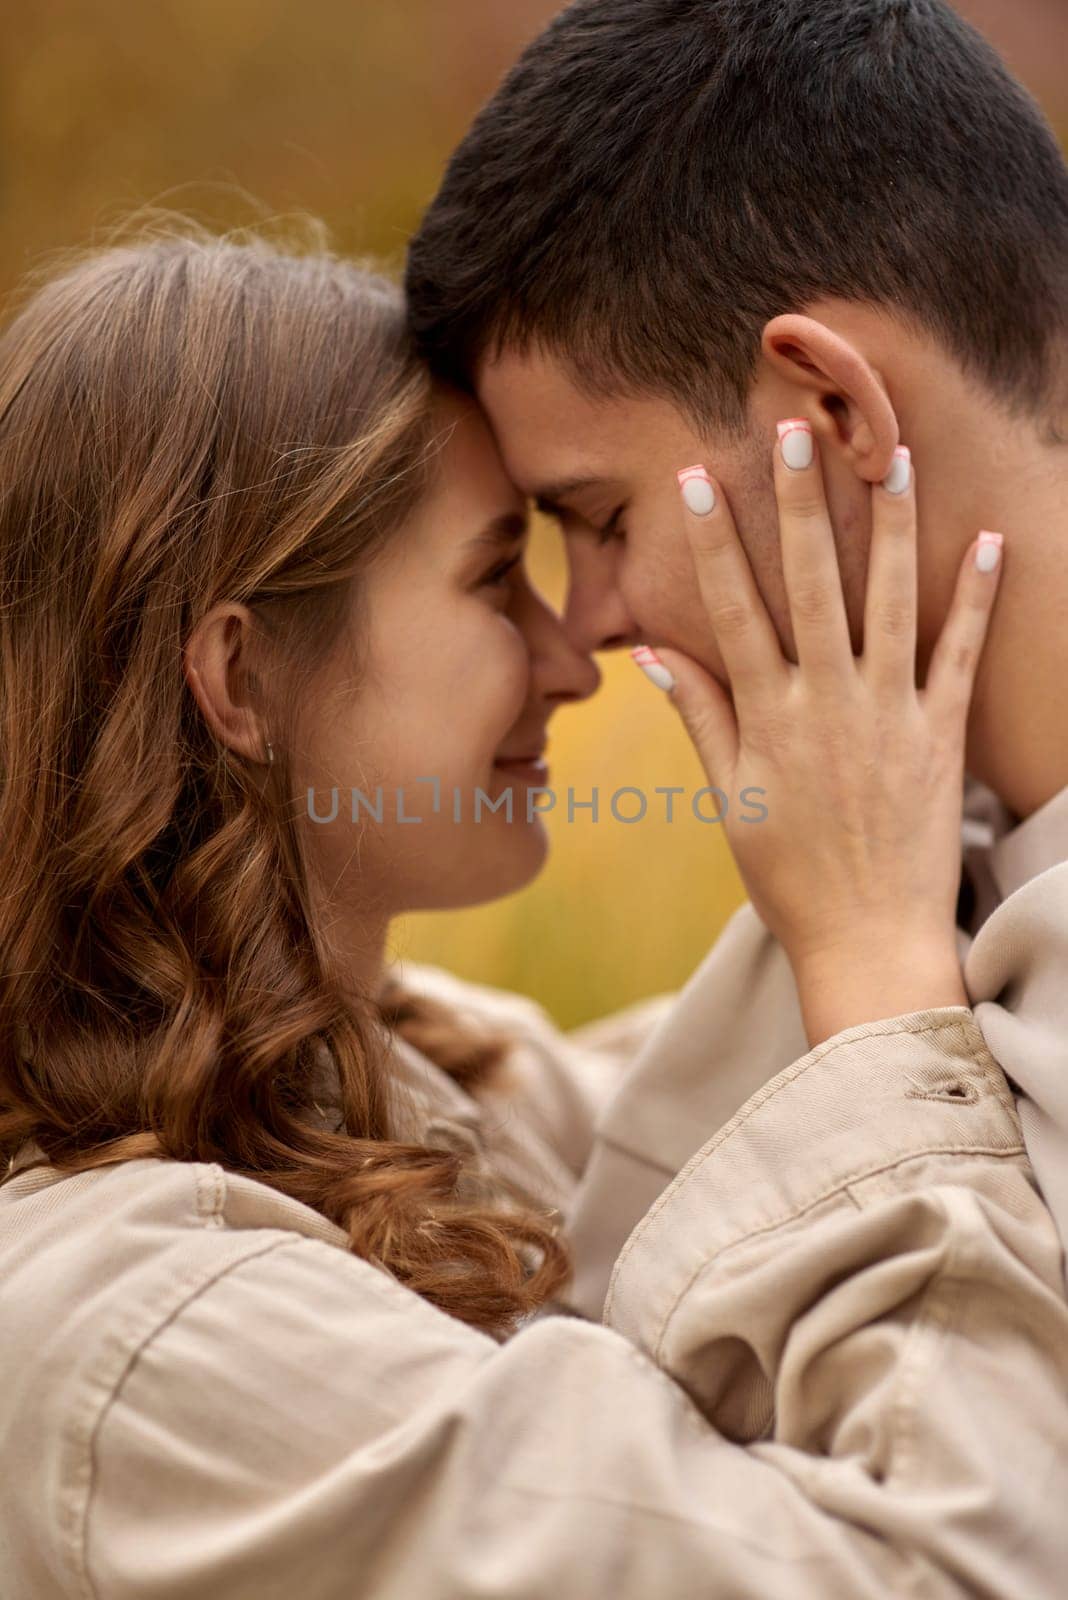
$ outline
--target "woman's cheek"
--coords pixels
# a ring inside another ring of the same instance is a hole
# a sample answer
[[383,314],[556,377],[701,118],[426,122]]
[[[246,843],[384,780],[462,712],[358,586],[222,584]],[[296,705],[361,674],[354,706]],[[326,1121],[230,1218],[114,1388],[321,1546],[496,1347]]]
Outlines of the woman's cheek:
[[497,669],[502,685],[507,683],[513,696],[519,700],[521,707],[529,691],[532,666],[532,655],[527,639],[521,630],[509,616],[503,614],[500,619],[503,626],[501,633],[501,650],[500,663]]
[[453,719],[459,714],[477,715],[494,747],[505,737],[522,712],[531,685],[531,654],[523,633],[504,611],[494,611],[482,607],[474,625],[454,633],[449,647],[454,670],[439,675],[439,685],[449,682],[453,685],[450,708]]
[[530,653],[524,634],[507,610],[481,604],[474,614],[465,619],[464,626],[453,629],[452,638],[456,644],[459,658],[481,677],[488,668],[499,675],[528,670]]

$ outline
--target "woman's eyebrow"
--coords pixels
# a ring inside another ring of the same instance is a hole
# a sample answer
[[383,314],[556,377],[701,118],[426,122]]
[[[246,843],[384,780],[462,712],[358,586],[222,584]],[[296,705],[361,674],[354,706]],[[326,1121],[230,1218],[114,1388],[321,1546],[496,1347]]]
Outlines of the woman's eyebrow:
[[466,543],[465,548],[469,549],[487,545],[494,546],[511,544],[525,537],[529,528],[528,519],[524,513],[513,512],[503,514],[495,518],[477,535]]

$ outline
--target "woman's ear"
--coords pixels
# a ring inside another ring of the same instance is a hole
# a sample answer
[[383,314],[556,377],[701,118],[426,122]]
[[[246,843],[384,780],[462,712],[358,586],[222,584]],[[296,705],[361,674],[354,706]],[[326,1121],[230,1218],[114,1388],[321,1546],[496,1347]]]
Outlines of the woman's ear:
[[784,313],[768,322],[762,335],[762,354],[778,386],[784,379],[794,391],[793,414],[807,416],[823,447],[836,450],[866,482],[880,482],[889,472],[900,437],[898,421],[880,376],[854,344],[811,316]]
[[199,623],[187,643],[183,658],[183,669],[186,680],[207,723],[222,744],[236,753],[254,761],[264,761],[265,738],[260,719],[249,699],[248,691],[256,686],[254,676],[249,670],[249,652],[254,623],[248,608],[235,602],[224,602],[214,608]]

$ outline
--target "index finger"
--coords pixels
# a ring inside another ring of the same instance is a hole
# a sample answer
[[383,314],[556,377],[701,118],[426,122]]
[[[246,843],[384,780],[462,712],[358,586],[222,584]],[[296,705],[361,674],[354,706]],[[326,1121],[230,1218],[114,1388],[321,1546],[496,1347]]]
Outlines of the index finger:
[[702,464],[682,470],[677,475],[683,502],[686,531],[697,575],[699,590],[731,683],[732,696],[739,710],[765,696],[770,688],[780,692],[788,674],[780,643],[760,594],[722,490]]

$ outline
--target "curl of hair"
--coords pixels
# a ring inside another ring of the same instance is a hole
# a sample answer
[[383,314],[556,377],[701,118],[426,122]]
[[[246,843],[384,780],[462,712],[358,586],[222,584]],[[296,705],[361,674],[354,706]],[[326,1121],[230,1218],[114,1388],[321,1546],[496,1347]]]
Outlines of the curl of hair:
[[[312,243],[206,231],[169,219],[72,261],[36,289],[0,339],[0,1158],[6,1163],[28,1139],[64,1174],[140,1158],[219,1163],[311,1206],[347,1232],[351,1248],[448,1313],[501,1339],[570,1277],[571,1260],[552,1213],[502,1178],[496,1194],[484,1194],[455,1153],[392,1139],[389,1033],[402,1032],[473,1094],[507,1056],[507,1039],[473,1034],[437,1002],[387,986],[355,1000],[330,941],[306,841],[291,802],[291,759],[301,703],[338,649],[360,658],[348,619],[358,613],[361,578],[429,486],[433,468],[432,387],[408,340],[401,297],[392,284]],[[278,758],[265,775],[214,739],[181,672],[184,646],[197,622],[221,599],[246,604],[257,623],[256,681]],[[310,1116],[324,1047],[336,1067],[342,1126],[324,1132]]]

